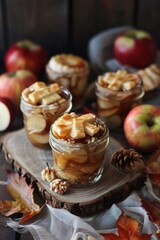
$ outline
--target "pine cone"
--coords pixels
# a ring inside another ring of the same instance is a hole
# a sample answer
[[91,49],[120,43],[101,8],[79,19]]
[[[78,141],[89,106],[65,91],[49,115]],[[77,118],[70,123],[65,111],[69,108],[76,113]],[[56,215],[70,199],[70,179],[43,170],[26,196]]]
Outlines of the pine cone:
[[53,180],[50,184],[50,190],[54,191],[54,192],[59,194],[63,194],[67,191],[69,187],[69,183],[66,181],[62,179],[57,179]]
[[145,165],[143,161],[142,156],[133,149],[124,149],[116,152],[112,155],[110,160],[111,164],[123,172],[127,173],[128,172],[137,172],[142,170],[143,168],[144,170]]

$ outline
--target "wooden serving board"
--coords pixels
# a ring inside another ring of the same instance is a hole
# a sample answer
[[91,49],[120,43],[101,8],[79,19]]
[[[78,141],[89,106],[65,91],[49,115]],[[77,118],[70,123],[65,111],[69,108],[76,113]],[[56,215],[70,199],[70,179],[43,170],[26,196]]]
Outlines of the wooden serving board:
[[143,185],[145,176],[140,174],[124,174],[114,168],[109,162],[111,155],[118,150],[122,149],[122,146],[116,140],[111,137],[109,143],[105,156],[105,168],[104,173],[100,181],[88,187],[78,188],[70,188],[68,192],[62,195],[57,194],[49,189],[49,184],[41,179],[41,171],[45,168],[47,162],[51,167],[53,164],[53,160],[51,150],[43,150],[33,146],[29,141],[27,137],[24,129],[12,132],[5,135],[2,140],[3,148],[7,160],[11,163],[14,169],[23,175],[26,175],[38,187],[38,191],[45,200],[52,206],[58,208],[63,208],[67,209],[72,213],[79,216],[83,216],[83,217],[92,215],[102,211],[107,208],[109,208],[112,204],[125,199],[129,195],[131,191],[139,188]]

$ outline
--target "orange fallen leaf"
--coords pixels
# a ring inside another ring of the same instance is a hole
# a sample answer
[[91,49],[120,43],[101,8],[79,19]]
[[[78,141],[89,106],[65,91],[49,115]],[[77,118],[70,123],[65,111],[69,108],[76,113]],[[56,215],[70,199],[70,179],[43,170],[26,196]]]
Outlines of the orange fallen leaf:
[[111,233],[102,234],[102,235],[105,239],[106,240],[150,240],[151,236],[151,234],[144,234],[140,235],[139,232],[139,223],[134,219],[128,216],[124,213],[122,213],[118,219],[116,223],[116,225],[118,229],[118,235]]
[[34,188],[33,190],[31,183],[29,186],[26,182],[25,178],[16,173],[10,173],[9,171],[8,176],[7,183],[6,187],[11,196],[12,196],[14,200],[9,201],[9,200],[4,201],[0,200],[0,213],[6,216],[10,216],[16,213],[22,213],[24,214],[19,223],[23,223],[32,217],[40,212],[43,207],[43,205],[40,209],[40,206],[34,202],[33,195]]

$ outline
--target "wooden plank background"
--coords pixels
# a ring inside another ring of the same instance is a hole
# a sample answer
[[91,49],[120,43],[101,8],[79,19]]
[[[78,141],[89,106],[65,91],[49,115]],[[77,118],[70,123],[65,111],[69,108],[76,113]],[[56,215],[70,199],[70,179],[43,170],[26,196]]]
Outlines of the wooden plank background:
[[7,40],[7,44],[8,46],[12,43],[18,40],[27,38],[37,42],[45,46],[47,51],[51,53],[62,51],[66,46],[67,40],[68,26],[67,22],[68,12],[68,4],[66,0],[57,1],[57,0],[13,0],[5,0],[6,7],[6,11],[7,27],[6,27],[8,39]]
[[5,45],[5,37],[4,24],[3,19],[4,21],[3,14],[3,0],[0,0],[0,37],[1,35],[0,40],[0,68],[2,67],[3,61],[3,57],[5,53],[5,48],[6,50]]
[[145,29],[151,32],[157,41],[158,46],[160,49],[160,1],[158,0],[140,0],[139,9],[137,16],[137,23],[139,28],[144,29]]
[[[127,1],[127,0],[118,1],[106,0],[102,0],[96,1],[98,0],[76,1],[78,0],[74,1],[73,2],[73,8],[72,8],[74,28],[73,29],[73,40],[74,48],[73,50],[79,54],[81,53],[84,55],[86,54],[86,50],[87,44],[90,38],[99,32],[119,25],[132,25],[134,4],[134,0]],[[78,12],[78,8],[81,13],[77,14]]]
[[131,25],[151,32],[156,39],[159,47],[160,47],[160,20],[159,16],[160,10],[160,0],[123,0],[119,1],[115,0],[40,0],[0,0],[0,64],[3,65],[4,54],[11,44],[19,40],[27,38],[43,45],[46,49],[50,57],[51,56],[57,53],[67,52],[71,52],[87,58],[87,49],[88,41],[96,34],[104,30],[114,27],[125,25]]

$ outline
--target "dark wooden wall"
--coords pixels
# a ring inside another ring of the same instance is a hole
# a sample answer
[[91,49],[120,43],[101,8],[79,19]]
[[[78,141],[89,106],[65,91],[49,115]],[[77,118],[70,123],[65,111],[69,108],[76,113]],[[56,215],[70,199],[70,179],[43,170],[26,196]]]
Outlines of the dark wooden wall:
[[155,37],[160,48],[160,0],[79,0],[0,0],[0,63],[3,65],[4,54],[10,45],[15,42],[22,39],[30,39],[43,45],[46,49],[50,57],[51,56],[57,53],[70,52],[77,54],[84,57],[88,57],[86,52],[88,41],[96,34],[109,28],[125,25],[131,25],[151,32]]

